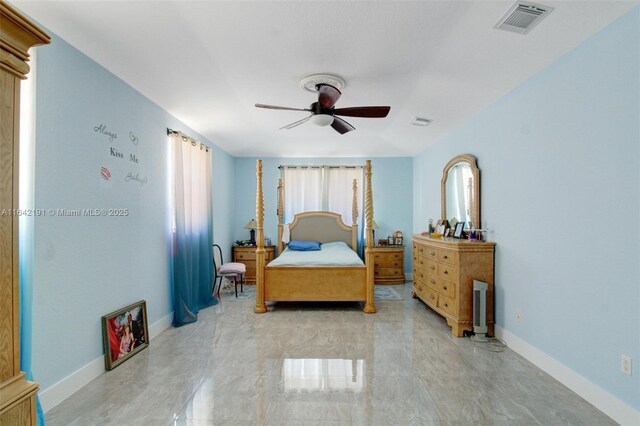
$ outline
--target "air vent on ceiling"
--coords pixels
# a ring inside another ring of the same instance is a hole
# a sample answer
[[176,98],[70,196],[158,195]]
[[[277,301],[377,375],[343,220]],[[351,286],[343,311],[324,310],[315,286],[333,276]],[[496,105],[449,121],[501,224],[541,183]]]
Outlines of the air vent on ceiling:
[[519,1],[514,4],[498,22],[494,27],[495,28],[522,34],[526,34],[551,12],[555,8],[525,1]]
[[418,117],[416,116],[411,122],[411,124],[418,126],[425,126],[429,125],[432,121],[432,120],[426,118]]

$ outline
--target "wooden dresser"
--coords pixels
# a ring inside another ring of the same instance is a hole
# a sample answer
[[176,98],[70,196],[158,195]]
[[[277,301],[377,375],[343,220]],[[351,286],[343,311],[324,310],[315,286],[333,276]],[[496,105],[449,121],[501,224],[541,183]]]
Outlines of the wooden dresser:
[[488,285],[487,302],[487,320],[490,336],[494,331],[494,257],[495,243],[479,242],[450,238],[433,239],[427,236],[413,235],[413,274],[414,280],[413,293],[435,311],[445,318],[454,336],[462,337],[465,330],[473,330],[473,280],[485,281]]
[[[233,247],[233,262],[238,262],[246,265],[246,269],[245,282],[251,284],[255,284],[256,280],[256,251],[257,247]],[[275,258],[275,246],[265,246],[265,265]]]
[[374,280],[375,284],[403,284],[405,281],[404,266],[404,247],[400,246],[391,246],[387,247],[381,246],[376,246],[372,248],[374,255]]

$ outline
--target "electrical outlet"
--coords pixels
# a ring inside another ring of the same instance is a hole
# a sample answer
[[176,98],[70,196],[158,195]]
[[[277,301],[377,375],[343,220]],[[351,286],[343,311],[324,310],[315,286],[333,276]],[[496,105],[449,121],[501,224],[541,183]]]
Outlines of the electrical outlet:
[[621,371],[629,375],[632,375],[632,358],[628,356],[624,355],[622,355],[621,364]]

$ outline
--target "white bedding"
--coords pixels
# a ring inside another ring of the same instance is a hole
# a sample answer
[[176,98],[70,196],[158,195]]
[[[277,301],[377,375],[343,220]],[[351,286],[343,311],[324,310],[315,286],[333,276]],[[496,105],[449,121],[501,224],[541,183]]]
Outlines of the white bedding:
[[345,242],[332,242],[321,244],[321,250],[317,251],[297,251],[286,248],[281,255],[269,263],[268,266],[291,266],[295,267],[314,266],[338,266],[343,267],[360,266],[364,266],[363,262],[357,254]]

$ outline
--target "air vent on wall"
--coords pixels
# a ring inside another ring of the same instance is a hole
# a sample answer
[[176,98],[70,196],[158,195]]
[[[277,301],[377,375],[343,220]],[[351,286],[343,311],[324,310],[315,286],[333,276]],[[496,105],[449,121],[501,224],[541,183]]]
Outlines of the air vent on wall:
[[524,1],[519,1],[514,4],[498,22],[494,27],[494,28],[522,34],[526,34],[554,9],[553,7],[538,4]]
[[411,124],[418,126],[425,126],[429,125],[432,121],[432,120],[426,118],[418,117],[416,116],[411,122]]

